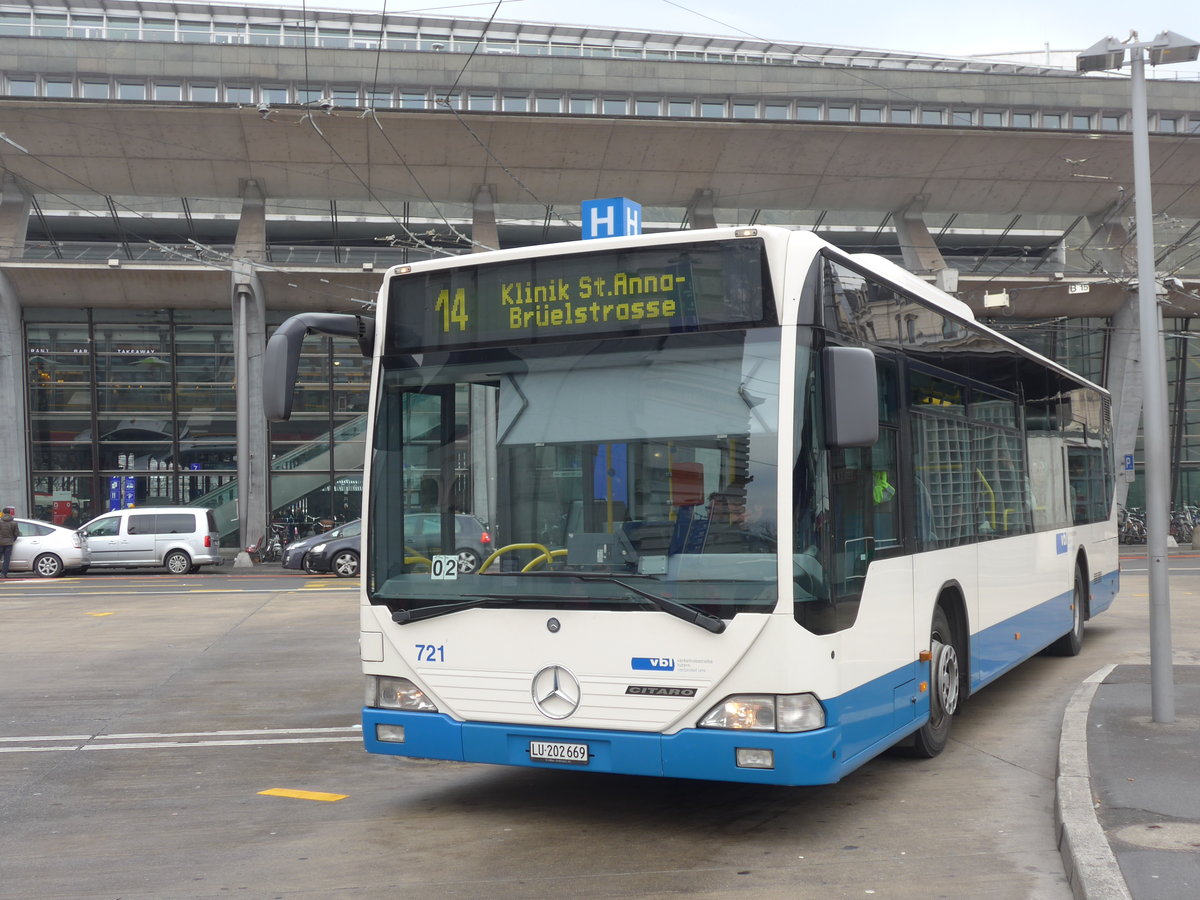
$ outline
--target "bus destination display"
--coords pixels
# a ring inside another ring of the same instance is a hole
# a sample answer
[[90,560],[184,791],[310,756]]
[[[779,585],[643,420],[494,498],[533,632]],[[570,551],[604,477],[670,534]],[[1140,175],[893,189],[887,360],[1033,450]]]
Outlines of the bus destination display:
[[759,323],[766,309],[773,309],[766,280],[766,265],[761,240],[731,240],[537,258],[398,276],[392,280],[386,353],[533,342],[585,336],[681,332]]

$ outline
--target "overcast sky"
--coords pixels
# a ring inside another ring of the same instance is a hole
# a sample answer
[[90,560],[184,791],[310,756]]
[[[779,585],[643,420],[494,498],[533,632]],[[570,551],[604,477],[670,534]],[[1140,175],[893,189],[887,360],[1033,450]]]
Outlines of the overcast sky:
[[[1047,43],[1055,50],[1080,50],[1109,35],[1123,40],[1134,29],[1144,41],[1167,29],[1200,40],[1200,4],[1195,0],[1016,0],[978,3],[878,0],[835,2],[828,0],[759,0],[750,3],[725,0],[501,0],[497,18],[723,35],[745,35],[767,40],[909,51],[956,56],[989,53],[1042,50]],[[487,19],[496,7],[496,0],[432,2],[386,0],[310,0],[308,8],[337,8],[395,13],[414,12]],[[273,5],[301,7],[301,0],[265,0]]]

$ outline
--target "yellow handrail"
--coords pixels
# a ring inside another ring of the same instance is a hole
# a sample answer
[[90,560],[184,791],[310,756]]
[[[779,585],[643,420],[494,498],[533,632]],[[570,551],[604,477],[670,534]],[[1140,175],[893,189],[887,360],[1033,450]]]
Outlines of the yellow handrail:
[[554,558],[567,555],[567,549],[550,550],[536,557],[527,564],[521,571],[523,573],[529,572],[535,567],[545,562],[551,562]]
[[535,543],[517,543],[507,545],[496,550],[480,565],[478,573],[483,574],[498,557],[511,551],[526,549],[539,550],[541,556],[549,557],[551,552],[548,548],[541,544]]

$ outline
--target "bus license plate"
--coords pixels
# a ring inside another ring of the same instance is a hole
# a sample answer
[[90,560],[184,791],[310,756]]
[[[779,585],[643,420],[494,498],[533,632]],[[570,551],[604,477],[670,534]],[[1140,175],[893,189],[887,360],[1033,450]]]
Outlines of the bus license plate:
[[587,744],[577,743],[531,741],[529,745],[529,755],[531,760],[536,761],[582,765],[588,765],[589,753]]

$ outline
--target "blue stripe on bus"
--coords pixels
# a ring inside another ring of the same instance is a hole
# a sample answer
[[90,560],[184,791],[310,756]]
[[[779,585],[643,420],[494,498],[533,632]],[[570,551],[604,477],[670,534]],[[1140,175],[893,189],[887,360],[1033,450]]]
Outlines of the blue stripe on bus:
[[[1040,651],[1070,630],[1073,620],[1072,601],[1074,592],[1068,591],[973,635],[971,649],[971,691],[979,689]],[[1090,587],[1090,615],[1096,615],[1110,606],[1119,588],[1119,573],[1114,571],[1092,583]]]
[[[424,758],[531,767],[784,785],[809,785],[835,782],[888,746],[915,730],[928,716],[928,694],[917,693],[913,663],[824,703],[828,719],[839,724],[809,732],[790,734],[690,728],[671,735],[624,731],[463,722],[435,713],[410,713],[372,708],[363,708],[364,745],[369,752]],[[530,740],[588,743],[590,758],[587,766],[530,761],[528,754]],[[736,748],[768,749],[774,752],[775,769],[744,768],[736,766]],[[376,725],[404,726],[404,743],[377,740],[376,735]]]

